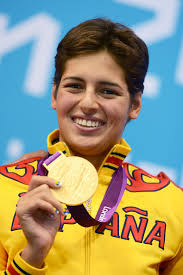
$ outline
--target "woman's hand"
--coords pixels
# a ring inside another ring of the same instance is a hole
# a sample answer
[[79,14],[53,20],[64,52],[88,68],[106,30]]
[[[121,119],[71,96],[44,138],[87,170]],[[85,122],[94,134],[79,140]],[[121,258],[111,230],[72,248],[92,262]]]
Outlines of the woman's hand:
[[60,223],[60,215],[64,215],[60,202],[54,198],[50,188],[57,189],[61,187],[55,184],[54,180],[46,176],[33,176],[29,186],[28,192],[24,196],[19,199],[17,207],[17,213],[21,227],[27,240],[27,245],[23,251],[21,255],[23,259],[31,265],[40,268],[43,266],[44,259],[52,246],[54,241],[55,236],[58,230]]

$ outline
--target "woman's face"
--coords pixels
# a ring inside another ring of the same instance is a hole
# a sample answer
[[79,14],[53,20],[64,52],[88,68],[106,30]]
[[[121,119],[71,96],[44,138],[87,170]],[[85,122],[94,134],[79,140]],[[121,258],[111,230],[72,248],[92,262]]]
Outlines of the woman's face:
[[132,103],[130,101],[130,96],[127,85],[125,81],[123,70],[121,68],[107,51],[101,51],[94,54],[79,56],[68,60],[65,65],[65,69],[58,88],[57,96],[55,98],[55,85],[53,86],[52,97],[52,108],[56,110],[60,134],[59,138],[67,144],[72,152],[85,156],[100,155],[110,150],[113,145],[119,142],[128,119],[133,119],[137,117],[141,106],[141,93],[138,94]]

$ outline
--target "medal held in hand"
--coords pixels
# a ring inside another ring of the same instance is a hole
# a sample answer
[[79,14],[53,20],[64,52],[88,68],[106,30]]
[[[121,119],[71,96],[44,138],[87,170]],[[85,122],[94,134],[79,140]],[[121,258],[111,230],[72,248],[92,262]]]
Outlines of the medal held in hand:
[[66,204],[69,211],[76,222],[82,226],[87,227],[96,225],[102,223],[108,222],[111,218],[120,202],[126,187],[127,182],[127,178],[124,169],[121,165],[114,173],[105,193],[104,197],[99,208],[95,218],[91,217],[86,209],[83,204],[85,202],[92,197],[97,190],[98,182],[98,176],[97,172],[95,168],[90,162],[85,159],[75,156],[67,157],[61,152],[59,151],[54,154],[46,159],[40,161],[38,165],[38,172],[41,176],[46,174],[45,168],[48,173],[47,175],[62,183],[62,187],[60,189],[56,190],[51,189],[55,197],[62,203]]
[[53,155],[44,161],[43,165],[48,172],[48,177],[54,178],[56,180],[62,182],[62,187],[56,190],[52,189],[51,190],[56,198],[61,202],[67,205],[71,206],[80,205],[92,197],[96,190],[98,185],[98,175],[96,170],[94,166],[90,162],[83,158],[75,156],[67,157],[62,153],[58,151],[58,152]]

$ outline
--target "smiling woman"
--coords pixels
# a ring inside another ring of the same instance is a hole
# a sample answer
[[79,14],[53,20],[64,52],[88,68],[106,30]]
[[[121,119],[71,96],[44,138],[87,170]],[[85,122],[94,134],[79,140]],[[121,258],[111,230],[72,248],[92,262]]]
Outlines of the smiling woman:
[[[182,214],[183,200],[183,192],[164,173],[154,176],[131,164],[123,162],[125,158],[130,151],[130,147],[122,137],[125,127],[129,120],[136,119],[140,113],[144,79],[147,71],[148,63],[148,51],[144,42],[130,29],[125,26],[106,19],[98,18],[84,22],[72,29],[58,45],[55,61],[55,72],[51,100],[52,108],[57,112],[58,129],[49,134],[47,141],[48,153],[29,154],[20,161],[0,167],[0,208],[0,212],[4,214],[3,202],[11,204],[11,210],[1,218],[0,251],[0,274],[89,274],[94,275],[99,274],[174,275],[179,275],[183,273],[183,218]],[[88,184],[93,176],[85,167],[77,167],[80,159],[84,163],[89,162],[99,183],[95,194],[82,205],[63,205],[64,199],[59,200],[59,193],[70,195],[64,185],[66,176],[69,182],[67,187],[71,186],[73,191],[70,196],[76,198],[74,191],[78,194],[85,190],[89,191],[94,183]],[[64,159],[71,160],[72,157],[78,160],[67,166],[66,173],[64,173],[65,165]],[[82,188],[76,182],[81,182],[84,177],[88,185]],[[60,183],[56,175],[63,172]]]
[[[61,78],[56,95],[55,94],[56,85],[53,86],[52,97],[52,107],[57,110],[57,115],[60,132],[59,139],[67,143],[72,153],[84,157],[92,162],[97,169],[99,168],[106,155],[115,144],[119,143],[125,126],[129,119],[134,119],[139,115],[141,104],[141,91],[136,94],[131,103],[130,94],[124,76],[124,72],[107,50],[104,50],[94,53],[72,58],[68,60]],[[100,67],[100,71],[95,69]]]

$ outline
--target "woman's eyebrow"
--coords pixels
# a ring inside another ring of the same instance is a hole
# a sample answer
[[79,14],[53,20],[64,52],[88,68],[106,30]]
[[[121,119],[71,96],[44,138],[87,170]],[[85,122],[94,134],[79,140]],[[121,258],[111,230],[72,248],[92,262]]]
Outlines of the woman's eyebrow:
[[63,78],[63,81],[68,80],[74,80],[79,81],[83,81],[83,79],[79,77],[71,76]]
[[99,84],[103,85],[107,85],[116,87],[120,88],[122,87],[118,84],[113,82],[105,81],[99,81]]

